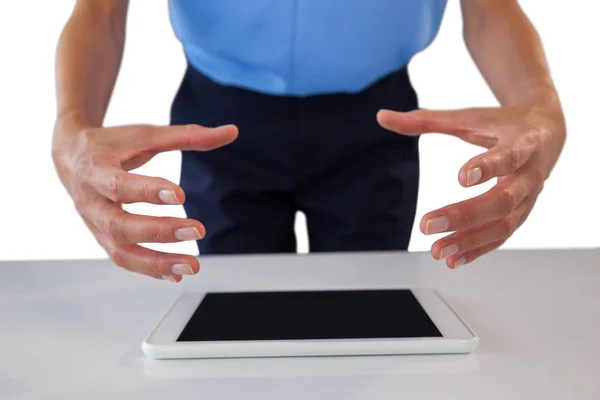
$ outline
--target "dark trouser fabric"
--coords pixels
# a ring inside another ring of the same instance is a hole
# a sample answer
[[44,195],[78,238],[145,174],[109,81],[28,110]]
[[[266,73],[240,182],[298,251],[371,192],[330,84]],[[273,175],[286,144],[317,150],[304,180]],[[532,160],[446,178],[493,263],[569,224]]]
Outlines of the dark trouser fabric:
[[417,97],[410,83],[406,69],[392,73],[358,94],[338,94],[303,97],[273,96],[217,84],[189,66],[171,109],[171,124],[198,124],[210,127],[234,123],[239,129],[239,137],[234,143],[213,151],[203,152],[182,152],[181,186],[186,192],[185,210],[188,216],[205,224],[208,236],[197,243],[201,254],[268,253],[296,252],[296,241],[294,231],[295,213],[300,210],[306,213],[310,252],[389,250],[404,250],[408,247],[416,209],[419,173],[418,138],[409,138],[384,130],[376,121],[376,112],[382,108],[400,111],[417,109]]

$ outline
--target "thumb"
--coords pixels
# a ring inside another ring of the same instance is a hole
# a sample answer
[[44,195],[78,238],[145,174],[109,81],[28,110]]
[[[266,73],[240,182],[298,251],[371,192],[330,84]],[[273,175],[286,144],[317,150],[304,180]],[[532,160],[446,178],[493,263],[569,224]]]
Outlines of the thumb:
[[399,112],[388,110],[380,110],[377,115],[377,119],[380,125],[384,128],[397,133],[409,136],[416,136],[427,133],[440,133],[458,136],[470,132],[473,128],[473,116],[471,110],[441,111],[421,110],[405,112]]
[[153,126],[135,132],[131,142],[139,145],[138,150],[157,153],[178,150],[206,151],[215,149],[231,143],[238,137],[238,128],[234,125],[227,125],[214,128],[209,128],[198,125],[190,124],[189,125],[169,126],[161,127],[157,126]]

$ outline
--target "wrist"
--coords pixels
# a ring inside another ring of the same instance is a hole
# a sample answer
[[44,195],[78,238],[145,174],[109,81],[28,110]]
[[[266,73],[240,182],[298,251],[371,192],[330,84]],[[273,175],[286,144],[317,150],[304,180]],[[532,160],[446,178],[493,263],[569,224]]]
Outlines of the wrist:
[[565,130],[565,121],[559,97],[557,91],[551,83],[539,84],[532,87],[526,91],[526,95],[512,103],[516,105],[525,105],[528,109],[532,117],[538,120],[538,122],[548,126],[551,130]]
[[79,109],[65,109],[58,113],[54,126],[52,147],[53,145],[53,154],[55,151],[60,152],[64,150],[68,150],[74,142],[77,142],[79,134],[87,129],[95,127],[86,116],[85,112]]
[[538,98],[530,104],[528,113],[530,122],[540,133],[544,145],[542,163],[546,178],[548,178],[555,165],[557,162],[566,140],[566,121],[556,91]]
[[93,126],[87,122],[84,112],[74,109],[70,109],[59,112],[55,121],[53,134],[51,156],[60,180],[70,194],[69,172],[76,156],[80,133]]
[[54,130],[55,135],[67,136],[72,135],[94,126],[87,117],[86,112],[79,108],[67,108],[62,110],[58,113],[55,121]]

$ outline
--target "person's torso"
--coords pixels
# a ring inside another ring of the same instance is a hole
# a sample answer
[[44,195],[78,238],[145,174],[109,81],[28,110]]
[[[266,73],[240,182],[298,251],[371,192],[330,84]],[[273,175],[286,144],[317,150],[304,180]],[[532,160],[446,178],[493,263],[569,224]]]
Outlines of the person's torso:
[[438,31],[447,0],[169,0],[170,17],[176,35],[182,42],[187,59],[192,66],[219,83],[241,87],[269,94],[301,96],[326,93],[357,92],[384,76],[406,65],[410,58],[429,44]]

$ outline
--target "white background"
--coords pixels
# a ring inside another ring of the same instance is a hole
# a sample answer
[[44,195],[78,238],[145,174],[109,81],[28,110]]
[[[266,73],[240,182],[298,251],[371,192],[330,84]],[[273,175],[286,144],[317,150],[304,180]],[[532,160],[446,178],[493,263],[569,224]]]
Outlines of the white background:
[[[50,158],[50,143],[55,112],[54,95],[54,54],[57,38],[74,4],[74,0],[1,1],[0,4],[0,234],[0,259],[98,258],[106,256],[78,217],[69,198],[56,177]],[[599,184],[600,132],[599,125],[600,62],[598,50],[600,4],[589,0],[553,1],[529,0],[520,2],[541,34],[554,78],[561,95],[568,122],[568,141],[560,161],[526,224],[505,244],[505,248],[593,247],[600,246],[600,219],[597,209],[600,204]],[[135,123],[167,124],[169,108],[184,69],[184,57],[169,24],[166,0],[143,1],[133,0],[130,7],[127,42],[123,66],[106,121],[108,125]],[[410,70],[423,107],[435,109],[495,105],[494,100],[466,52],[461,35],[461,23],[458,0],[450,0],[441,30],[435,42],[412,62]],[[479,150],[456,139],[434,135],[422,139],[422,172],[417,221],[425,212],[482,192],[490,186],[473,189],[461,188],[456,178],[459,167]],[[171,153],[158,156],[139,172],[162,177],[178,182],[180,154]],[[159,215],[184,215],[181,207],[134,205],[127,208],[131,211]],[[435,238],[423,236],[415,227],[410,250],[428,250]],[[197,250],[192,242],[152,247],[195,254]],[[307,252],[306,234],[303,218],[298,218],[299,251]]]

